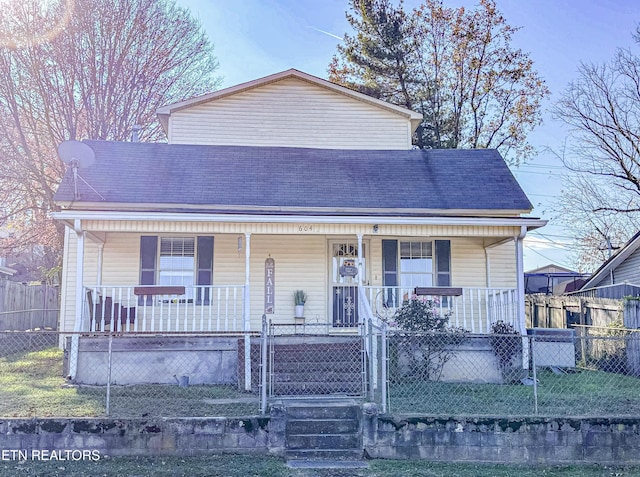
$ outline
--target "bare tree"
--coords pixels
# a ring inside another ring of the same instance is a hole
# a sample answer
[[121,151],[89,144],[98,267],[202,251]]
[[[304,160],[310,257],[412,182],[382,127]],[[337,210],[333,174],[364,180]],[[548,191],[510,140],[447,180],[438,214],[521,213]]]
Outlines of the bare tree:
[[570,232],[574,240],[575,250],[573,260],[577,269],[583,271],[594,270],[633,235],[640,225],[640,215],[632,213],[621,214],[605,209],[613,205],[620,208],[625,208],[624,197],[614,195],[615,191],[600,179],[594,177],[582,175],[567,175],[564,179],[564,186],[560,199],[554,207],[555,219],[563,223]]
[[9,0],[0,11],[0,227],[10,231],[10,237],[2,242],[3,247],[14,250],[21,246],[40,244],[59,256],[61,249],[61,229],[47,217],[55,207],[53,197],[64,170],[56,152],[57,144],[68,139],[84,139],[127,140],[135,124],[142,127],[141,138],[148,141],[162,140],[163,134],[155,116],[155,110],[162,105],[197,95],[215,88],[219,81],[213,75],[217,67],[211,44],[199,23],[184,9],[177,6],[173,0],[54,0],[47,2],[35,0]]
[[[619,49],[612,60],[605,64],[584,63],[580,66],[577,79],[569,84],[561,99],[554,106],[554,116],[570,126],[570,143],[565,152],[559,157],[571,172],[573,177],[559,205],[565,211],[562,217],[570,225],[574,225],[574,234],[579,241],[592,243],[581,252],[583,261],[592,261],[594,256],[599,256],[595,245],[600,245],[606,238],[624,241],[636,232],[640,221],[640,57],[631,50]],[[635,41],[640,43],[640,28],[634,34]]]
[[424,120],[417,130],[414,141],[420,148],[496,148],[514,164],[526,158],[533,152],[526,140],[528,133],[541,122],[541,102],[550,92],[533,67],[533,63],[527,54],[511,46],[512,35],[519,29],[510,26],[499,12],[494,0],[482,0],[474,10],[448,8],[439,0],[428,0],[409,13],[405,12],[402,2],[395,6],[388,0],[351,0],[347,18],[356,32],[355,36],[346,35],[329,68],[331,80],[423,113]]

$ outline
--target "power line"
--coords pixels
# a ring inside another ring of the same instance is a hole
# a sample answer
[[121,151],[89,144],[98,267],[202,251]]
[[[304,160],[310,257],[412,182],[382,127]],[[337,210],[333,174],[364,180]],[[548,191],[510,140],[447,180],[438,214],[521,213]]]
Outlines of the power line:
[[556,241],[550,238],[550,236],[538,232],[538,235],[543,238],[547,239],[549,242],[563,247],[567,247],[567,244],[564,244]]
[[550,195],[540,194],[530,193],[525,194],[528,196],[544,197],[549,198],[559,198],[559,195],[554,196]]
[[531,164],[523,164],[513,169],[518,170],[525,168],[551,169],[560,170],[569,170],[562,166],[553,165]]
[[545,238],[550,237],[562,238],[574,240],[575,238],[572,236],[561,235],[555,234],[543,234],[536,230],[534,231],[529,232],[529,235],[533,235],[536,234],[545,237]]
[[558,175],[551,172],[546,172],[528,171],[524,170],[522,171],[513,171],[514,175],[516,175],[519,173],[529,174],[544,175]]
[[527,248],[527,250],[531,251],[536,254],[542,257],[551,263],[554,263],[569,269],[572,268],[572,267],[560,261],[552,259],[546,256],[532,248]]

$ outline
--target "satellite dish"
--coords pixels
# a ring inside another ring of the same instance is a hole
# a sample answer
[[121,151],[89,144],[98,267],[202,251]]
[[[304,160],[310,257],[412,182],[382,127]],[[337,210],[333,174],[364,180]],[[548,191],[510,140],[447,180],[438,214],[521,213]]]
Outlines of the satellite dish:
[[77,168],[83,169],[93,164],[95,157],[95,152],[89,145],[75,140],[68,140],[61,143],[58,147],[58,154],[63,162]]
[[101,197],[105,199],[78,174],[78,169],[82,169],[91,165],[95,160],[95,152],[89,145],[75,140],[68,140],[61,143],[58,147],[58,154],[62,161],[71,166],[73,174],[74,200],[80,200],[78,184],[78,180],[82,180],[86,184]]

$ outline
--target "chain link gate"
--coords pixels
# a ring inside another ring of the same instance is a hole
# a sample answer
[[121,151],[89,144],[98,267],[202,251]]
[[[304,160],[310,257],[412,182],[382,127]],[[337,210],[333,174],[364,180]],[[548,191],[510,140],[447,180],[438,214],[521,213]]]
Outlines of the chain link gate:
[[266,409],[266,400],[284,397],[345,397],[364,399],[367,395],[369,381],[367,359],[367,336],[363,333],[364,327],[360,326],[357,334],[330,334],[333,328],[329,323],[294,325],[285,325],[269,323],[263,320],[262,369],[262,408]]

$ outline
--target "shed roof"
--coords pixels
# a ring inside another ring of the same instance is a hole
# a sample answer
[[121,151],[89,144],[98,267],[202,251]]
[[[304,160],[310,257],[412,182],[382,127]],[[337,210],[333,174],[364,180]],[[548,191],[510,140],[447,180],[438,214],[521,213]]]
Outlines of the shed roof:
[[620,265],[636,251],[640,246],[640,230],[621,248],[604,262],[600,266],[597,270],[592,273],[590,278],[586,281],[580,289],[583,290],[595,287],[608,275]]

